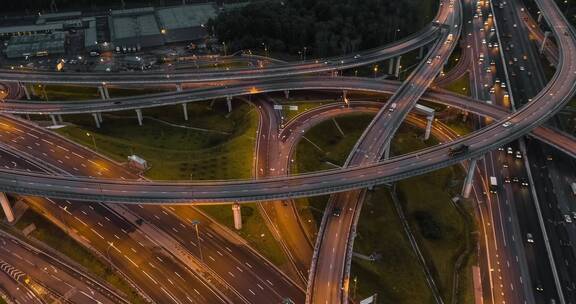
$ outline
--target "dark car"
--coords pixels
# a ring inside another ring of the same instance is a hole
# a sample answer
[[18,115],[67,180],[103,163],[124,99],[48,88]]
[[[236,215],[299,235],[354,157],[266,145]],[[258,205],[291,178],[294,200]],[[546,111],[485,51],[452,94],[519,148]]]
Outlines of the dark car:
[[335,217],[339,217],[341,213],[341,208],[337,207],[335,207],[334,209],[333,207],[332,214]]

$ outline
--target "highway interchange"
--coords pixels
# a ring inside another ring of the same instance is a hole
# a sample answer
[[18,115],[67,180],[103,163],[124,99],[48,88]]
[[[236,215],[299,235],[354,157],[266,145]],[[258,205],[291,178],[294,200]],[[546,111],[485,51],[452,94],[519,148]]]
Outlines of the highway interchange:
[[[288,199],[304,196],[335,193],[327,208],[315,249],[307,296],[308,301],[315,303],[347,302],[349,254],[353,239],[352,233],[360,210],[365,187],[394,181],[483,155],[534,130],[533,136],[544,138],[568,149],[573,145],[562,135],[549,137],[555,130],[538,127],[560,109],[574,95],[576,79],[576,44],[573,31],[553,1],[539,0],[538,5],[556,37],[559,67],[551,80],[522,107],[511,113],[496,107],[475,102],[489,98],[483,90],[482,81],[475,77],[477,86],[474,100],[439,91],[427,91],[457,43],[462,24],[460,1],[455,1],[453,6],[443,5],[436,19],[447,26],[432,25],[422,32],[437,39],[428,56],[430,64],[423,60],[405,82],[399,83],[347,78],[271,80],[242,83],[222,84],[213,88],[161,94],[154,96],[66,104],[10,101],[2,104],[2,112],[22,114],[48,114],[93,113],[181,103],[210,98],[245,95],[273,91],[311,89],[354,90],[395,93],[383,107],[357,144],[346,164],[347,168],[294,176],[282,175],[244,181],[174,182],[138,181],[113,163],[96,155],[89,156],[91,168],[77,168],[78,161],[71,160],[69,165],[63,163],[61,155],[86,155],[90,152],[20,119],[7,116],[0,120],[3,144],[1,148],[27,159],[18,169],[1,168],[0,189],[6,192],[50,197],[58,199],[56,210],[90,209],[91,204],[66,203],[68,199],[98,202],[196,204],[218,202]],[[471,134],[432,148],[380,161],[394,133],[421,97],[498,120]],[[432,42],[417,35],[380,52],[364,53],[357,58],[345,58],[338,62],[300,64],[290,68],[271,68],[271,72],[254,72],[250,70],[212,75],[201,74],[145,75],[140,78],[91,74],[79,77],[38,73],[32,75],[34,82],[51,83],[76,83],[98,85],[104,83],[124,84],[131,83],[178,83],[208,81],[223,81],[315,73],[348,68],[379,61]],[[179,218],[182,213],[169,209],[182,207],[128,206],[124,207],[109,205],[110,214],[120,214],[127,219],[134,212],[153,226],[162,226],[166,223],[179,223],[191,230],[191,225]],[[229,294],[223,294],[205,285],[189,271],[181,270],[190,276],[190,280],[205,288],[206,303],[224,302],[233,297],[249,303],[250,294],[256,297],[255,291],[240,284]],[[287,284],[286,288],[270,288],[265,280],[260,283],[272,290],[291,290],[289,297],[300,303],[303,295],[297,285],[273,269],[266,276],[278,276],[277,284]],[[2,74],[1,81],[30,81],[30,75],[7,72]],[[447,150],[461,144],[469,145],[469,153],[451,158]],[[185,286],[165,292],[174,297],[188,298]],[[345,215],[336,220],[329,217],[333,206],[341,206]],[[193,239],[184,242],[170,232],[166,242],[194,243]],[[231,267],[221,263],[214,276],[222,276]],[[195,261],[198,267],[218,268],[215,264]],[[164,213],[168,218],[156,223],[153,214]],[[484,171],[494,171],[499,162],[484,165]],[[262,295],[263,299],[282,299],[285,295]],[[98,247],[104,252],[112,245],[103,241]],[[30,172],[40,169],[50,171],[54,176]],[[275,167],[287,167],[279,160],[271,160]],[[283,146],[285,155],[291,153],[292,144]],[[492,207],[499,208],[499,200],[508,202],[509,198],[498,199]],[[196,248],[188,246],[184,255],[189,255]],[[32,145],[40,147],[39,137],[46,141],[40,150]],[[511,279],[523,276],[510,271]],[[285,127],[279,134],[288,131],[300,135]],[[289,142],[298,142],[288,133]],[[239,279],[229,280],[225,282],[242,283]],[[477,38],[473,50],[480,49]],[[35,205],[50,208],[50,203]],[[504,121],[512,122],[510,126],[503,126]],[[129,267],[130,257],[123,262]],[[148,285],[154,284],[155,279],[149,279]],[[477,57],[472,55],[472,66]],[[154,266],[149,272],[159,271]],[[321,251],[331,249],[333,254]],[[246,253],[249,259],[255,253]],[[527,271],[520,266],[518,272]],[[318,260],[317,256],[330,257]],[[278,135],[281,142],[286,137]],[[475,73],[480,78],[484,73]],[[186,257],[175,257],[181,261]],[[216,248],[214,252],[224,253]]]

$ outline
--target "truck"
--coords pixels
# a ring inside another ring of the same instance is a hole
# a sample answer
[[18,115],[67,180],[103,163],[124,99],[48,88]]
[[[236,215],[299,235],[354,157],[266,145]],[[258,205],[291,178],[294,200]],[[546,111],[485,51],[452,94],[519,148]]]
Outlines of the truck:
[[450,148],[449,152],[449,156],[453,156],[451,157],[457,156],[463,154],[467,152],[469,148],[467,145],[462,144],[454,148]]
[[576,182],[572,182],[571,185],[571,189],[573,193],[573,195],[576,195]]
[[498,185],[497,178],[493,176],[490,176],[490,189],[489,187],[490,193],[496,194],[498,189]]

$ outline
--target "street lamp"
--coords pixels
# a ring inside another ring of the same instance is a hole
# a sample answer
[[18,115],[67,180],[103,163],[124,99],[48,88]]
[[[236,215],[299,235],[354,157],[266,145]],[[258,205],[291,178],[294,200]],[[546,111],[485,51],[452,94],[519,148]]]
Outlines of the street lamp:
[[198,226],[200,223],[200,221],[198,220],[193,220],[192,223],[195,227],[196,234],[197,238],[198,247],[200,258],[201,261],[204,262],[203,257],[200,241]]
[[378,65],[375,65],[373,69],[374,73],[374,78],[376,78],[378,70]]
[[394,37],[393,41],[396,41],[397,33],[401,32],[400,31],[400,27],[399,29],[398,27],[394,33]]
[[307,47],[305,46],[303,47],[304,57],[304,61],[306,61],[306,55]]
[[97,151],[97,148],[95,138],[93,135],[88,132],[86,132],[86,134],[87,136],[92,138],[93,143],[95,151],[96,149]]
[[112,271],[113,268],[113,263],[111,259],[110,254],[109,252],[111,247],[114,247],[114,243],[112,242],[108,242],[108,246],[109,245],[106,250],[106,254],[109,262],[110,262],[110,267]]

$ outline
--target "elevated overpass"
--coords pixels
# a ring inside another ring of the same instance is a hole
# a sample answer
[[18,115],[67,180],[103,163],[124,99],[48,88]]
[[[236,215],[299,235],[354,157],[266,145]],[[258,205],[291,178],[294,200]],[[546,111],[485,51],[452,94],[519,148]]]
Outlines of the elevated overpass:
[[436,40],[440,32],[440,28],[435,23],[431,23],[418,32],[398,41],[382,47],[344,56],[325,59],[260,68],[243,68],[226,71],[185,71],[163,72],[149,71],[145,72],[99,73],[60,72],[22,71],[7,69],[0,70],[0,82],[40,83],[47,84],[76,84],[101,86],[106,85],[128,85],[132,84],[143,85],[176,84],[196,82],[250,79],[258,79],[274,77],[284,77],[316,73],[321,73],[353,68],[378,62],[393,58],[426,45]]

